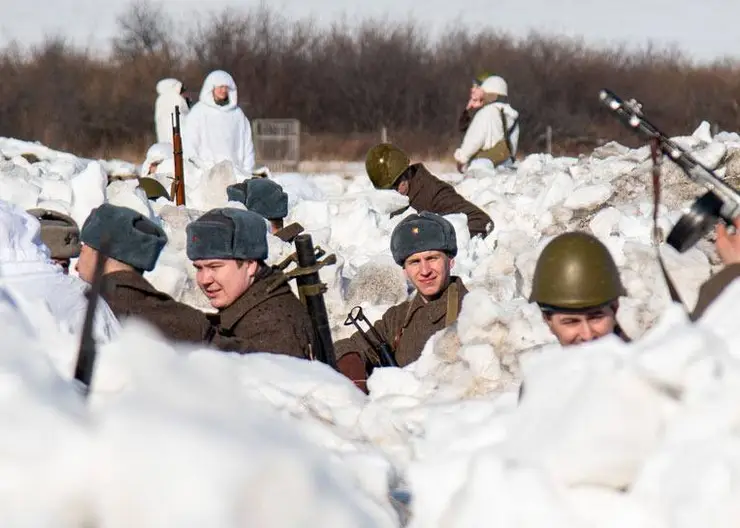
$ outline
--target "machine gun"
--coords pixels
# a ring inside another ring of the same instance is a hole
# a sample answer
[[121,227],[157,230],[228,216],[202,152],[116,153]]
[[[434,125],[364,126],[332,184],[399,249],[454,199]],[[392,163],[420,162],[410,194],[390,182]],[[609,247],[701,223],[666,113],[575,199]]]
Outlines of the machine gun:
[[[390,344],[386,342],[370,322],[364,314],[360,306],[355,306],[348,315],[344,323],[345,326],[354,325],[360,334],[373,349],[377,355],[381,367],[399,367],[395,359],[394,352]],[[372,340],[366,331],[359,324],[360,320],[365,323],[373,335],[374,340]]]
[[609,90],[602,89],[599,96],[601,101],[611,110],[624,125],[652,141],[659,149],[682,169],[689,179],[703,186],[708,191],[694,202],[690,209],[679,220],[668,235],[667,243],[680,252],[684,252],[691,248],[721,220],[730,226],[740,214],[740,193],[720,179],[713,171],[702,164],[689,153],[676,144],[646,118],[639,103],[633,100],[626,102]]
[[319,276],[319,270],[328,265],[336,264],[336,255],[330,253],[322,261],[317,260],[325,255],[325,251],[318,247],[314,248],[310,234],[300,234],[294,240],[296,251],[276,266],[281,271],[286,269],[292,262],[296,263],[297,267],[284,273],[288,280],[295,278],[298,288],[300,299],[306,307],[314,330],[314,358],[338,370],[329,321],[323,295],[327,290],[326,284],[322,283]]
[[89,394],[96,356],[96,345],[93,333],[95,316],[99,298],[101,294],[104,267],[107,256],[109,244],[109,238],[104,234],[101,240],[100,249],[98,253],[91,286],[87,293],[88,301],[74,375],[74,379],[81,383],[83,395],[86,399]]
[[182,141],[180,129],[180,113],[179,106],[175,106],[175,112],[172,116],[173,134],[174,177],[171,187],[170,195],[174,197],[176,205],[185,205],[185,196],[184,173],[183,160]]

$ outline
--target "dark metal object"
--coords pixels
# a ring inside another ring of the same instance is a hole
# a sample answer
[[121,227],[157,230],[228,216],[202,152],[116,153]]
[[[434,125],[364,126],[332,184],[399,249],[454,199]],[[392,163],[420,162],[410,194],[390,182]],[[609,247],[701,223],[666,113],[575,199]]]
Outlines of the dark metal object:
[[600,99],[618,118],[624,124],[646,138],[656,141],[661,151],[680,167],[690,179],[706,188],[708,192],[698,199],[694,203],[674,227],[667,239],[668,244],[680,252],[684,252],[693,246],[704,236],[709,233],[718,221],[723,221],[730,226],[734,226],[734,221],[740,214],[740,193],[722,180],[710,169],[703,165],[690,154],[670,139],[646,118],[639,103],[634,100],[626,102],[609,90],[604,89],[599,94]]
[[101,295],[104,266],[106,261],[109,244],[109,238],[105,233],[101,239],[100,249],[98,253],[91,286],[87,293],[88,301],[74,375],[75,380],[81,383],[83,394],[86,398],[89,394],[93,375],[96,356],[96,345],[94,337],[94,320],[100,295]]
[[[350,311],[344,324],[345,326],[354,325],[360,334],[365,340],[375,351],[378,356],[381,367],[398,367],[392,347],[388,343],[384,341],[382,337],[370,322],[364,314],[360,306],[356,306]],[[372,340],[366,331],[359,324],[360,320],[365,323],[373,335],[374,340]]]
[[300,234],[295,239],[296,254],[292,255],[281,264],[285,267],[294,259],[298,267],[285,274],[289,278],[295,278],[301,300],[305,305],[309,314],[314,331],[315,339],[314,357],[318,360],[337,370],[336,360],[330,325],[323,295],[327,290],[326,285],[320,281],[319,271],[323,266],[336,264],[336,256],[332,254],[327,256],[323,261],[318,261],[317,257],[325,255],[321,248],[314,248],[311,235],[307,234]]

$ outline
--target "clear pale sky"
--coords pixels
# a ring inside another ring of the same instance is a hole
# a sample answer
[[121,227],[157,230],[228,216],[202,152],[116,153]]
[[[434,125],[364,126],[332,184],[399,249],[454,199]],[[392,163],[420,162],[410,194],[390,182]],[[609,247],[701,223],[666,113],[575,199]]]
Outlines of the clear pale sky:
[[[532,29],[552,34],[579,36],[596,45],[608,45],[614,41],[643,46],[649,39],[660,45],[674,44],[692,58],[703,61],[725,56],[740,59],[740,2],[733,0],[616,0],[607,3],[602,0],[467,0],[461,2],[450,0],[273,0],[267,3],[293,19],[312,15],[319,23],[328,23],[344,14],[350,22],[370,16],[392,15],[404,20],[412,18],[428,26],[432,35],[457,19],[474,30],[489,26],[523,36]],[[40,42],[46,32],[60,34],[83,46],[101,46],[116,30],[116,16],[126,9],[129,0],[0,0],[0,45],[14,39],[24,44]],[[161,4],[178,20],[188,20],[200,14],[230,6],[235,7],[254,6],[258,2],[251,0],[237,2],[225,0],[159,0]]]

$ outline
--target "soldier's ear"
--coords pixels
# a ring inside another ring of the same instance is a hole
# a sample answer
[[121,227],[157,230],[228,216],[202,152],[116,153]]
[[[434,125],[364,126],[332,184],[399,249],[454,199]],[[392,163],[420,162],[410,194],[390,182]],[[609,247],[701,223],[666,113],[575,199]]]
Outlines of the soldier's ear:
[[450,257],[449,260],[449,270],[451,271],[454,267],[455,263],[455,259],[454,257]]

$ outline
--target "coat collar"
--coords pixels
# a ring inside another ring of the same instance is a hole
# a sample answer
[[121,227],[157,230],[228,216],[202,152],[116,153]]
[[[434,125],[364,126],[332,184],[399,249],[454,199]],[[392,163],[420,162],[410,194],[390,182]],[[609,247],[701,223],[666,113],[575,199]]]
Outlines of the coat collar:
[[[411,300],[402,325],[403,328],[408,327],[416,312],[424,308],[425,316],[429,323],[435,324],[447,316],[448,300],[450,289],[448,285],[441,297],[432,301],[426,302],[420,294],[416,292]],[[462,281],[459,277],[453,276],[450,282],[456,284],[458,291],[458,308],[464,295],[467,291]]]
[[[286,290],[290,291],[288,284],[284,279],[284,274],[276,270],[270,270],[267,274],[252,284],[236,301],[226,308],[219,310],[217,317],[221,328],[232,330],[247,313],[263,302],[268,298],[285,294]],[[283,282],[276,287],[275,283]]]

